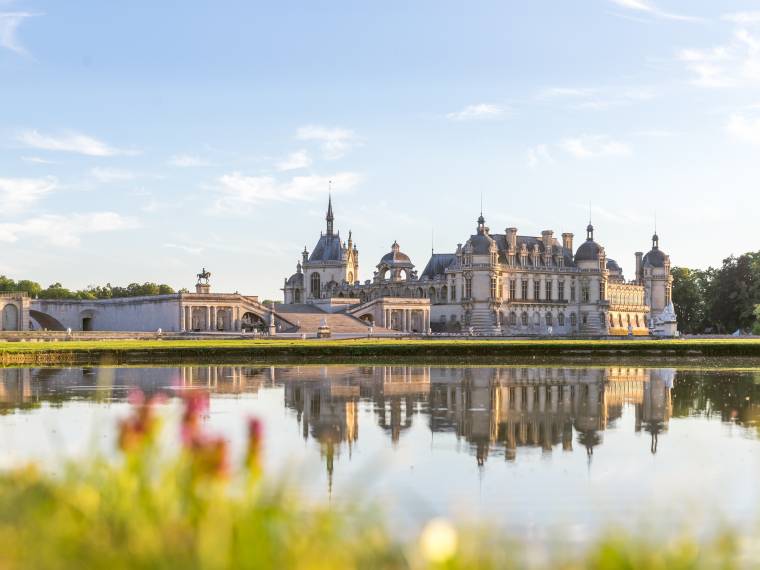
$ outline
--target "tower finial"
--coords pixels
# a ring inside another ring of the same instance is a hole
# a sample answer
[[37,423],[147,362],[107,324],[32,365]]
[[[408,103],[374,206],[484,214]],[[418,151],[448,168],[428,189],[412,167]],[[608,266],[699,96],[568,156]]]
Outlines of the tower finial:
[[431,228],[431,257],[434,253],[434,228]]
[[332,236],[333,232],[333,225],[334,217],[332,208],[331,197],[331,188],[332,182],[330,179],[328,182],[328,208],[326,216],[327,228],[327,234]]

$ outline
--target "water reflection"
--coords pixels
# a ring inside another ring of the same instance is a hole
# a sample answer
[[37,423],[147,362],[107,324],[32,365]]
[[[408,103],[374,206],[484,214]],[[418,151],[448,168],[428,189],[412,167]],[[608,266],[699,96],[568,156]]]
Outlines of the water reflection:
[[317,440],[322,446],[331,470],[334,455],[344,446],[349,448],[359,437],[359,405],[369,406],[375,421],[394,445],[412,424],[415,415],[424,415],[431,432],[452,432],[467,443],[480,466],[494,454],[514,462],[521,447],[538,447],[550,454],[556,447],[568,452],[579,445],[591,459],[595,448],[603,444],[605,431],[621,417],[625,406],[635,406],[635,430],[650,433],[650,452],[656,453],[660,435],[667,430],[671,416],[703,415],[741,424],[754,425],[758,416],[758,387],[753,374],[683,371],[629,367],[599,368],[557,368],[384,366],[362,367],[337,366],[275,368],[271,367],[210,366],[204,367],[150,368],[0,369],[0,413],[34,408],[45,402],[56,405],[68,400],[120,401],[136,386],[148,392],[201,386],[216,394],[253,394],[265,386],[284,387],[284,406],[294,411],[304,438]]

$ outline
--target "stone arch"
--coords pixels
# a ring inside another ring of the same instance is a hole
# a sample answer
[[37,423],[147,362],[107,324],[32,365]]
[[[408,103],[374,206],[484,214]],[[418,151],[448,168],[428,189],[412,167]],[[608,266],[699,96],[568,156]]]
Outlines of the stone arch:
[[417,293],[416,296],[418,298],[423,298],[425,297],[425,293],[423,288],[422,287],[418,287],[416,293]]
[[431,286],[428,290],[428,291],[427,295],[430,300],[430,303],[433,304],[436,302],[436,292],[435,288]]
[[301,303],[301,293],[300,289],[295,289],[294,292],[294,302],[297,303]]
[[358,319],[364,322],[368,325],[370,326],[374,326],[374,318],[373,313],[369,312],[358,316]]
[[20,318],[18,307],[13,303],[9,303],[2,309],[2,326],[0,330],[11,331],[15,331],[21,328],[19,325]]
[[448,287],[444,284],[441,289],[440,296],[440,301],[444,303],[448,301]]
[[57,319],[46,313],[35,310],[29,310],[30,317],[43,329],[53,331],[65,331],[66,329]]
[[251,332],[255,330],[263,331],[268,327],[268,323],[259,315],[252,312],[248,311],[243,314],[241,321],[241,329],[247,332]]
[[354,276],[352,272],[349,272],[348,274],[348,278],[347,280],[349,284],[353,284],[354,282]]

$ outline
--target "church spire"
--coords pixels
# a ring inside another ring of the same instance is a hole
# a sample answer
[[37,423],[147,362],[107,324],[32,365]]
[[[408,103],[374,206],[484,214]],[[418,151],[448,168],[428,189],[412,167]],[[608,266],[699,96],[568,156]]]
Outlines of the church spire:
[[333,227],[334,217],[332,208],[331,197],[331,186],[332,182],[329,180],[329,191],[328,208],[326,216],[327,228],[327,235],[333,235]]

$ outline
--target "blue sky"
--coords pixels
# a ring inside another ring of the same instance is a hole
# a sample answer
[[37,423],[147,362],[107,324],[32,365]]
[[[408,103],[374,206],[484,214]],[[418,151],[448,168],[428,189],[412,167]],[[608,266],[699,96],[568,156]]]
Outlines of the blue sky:
[[436,252],[452,251],[474,231],[482,194],[486,221],[494,233],[514,224],[523,234],[572,231],[582,241],[590,205],[597,239],[631,276],[635,250],[649,250],[655,215],[662,245],[677,266],[707,267],[732,254],[757,249],[760,161],[760,4],[747,1],[616,0],[499,2],[287,2],[180,1],[115,3],[95,1],[0,0],[0,274],[77,287],[109,282],[155,281],[190,287],[202,266],[212,271],[214,289],[277,297],[284,276],[291,274],[304,244],[311,250],[324,224],[328,180],[332,180],[336,225],[346,237],[350,228],[360,249],[361,279],[366,279],[395,238],[421,271],[429,256],[433,234]]

